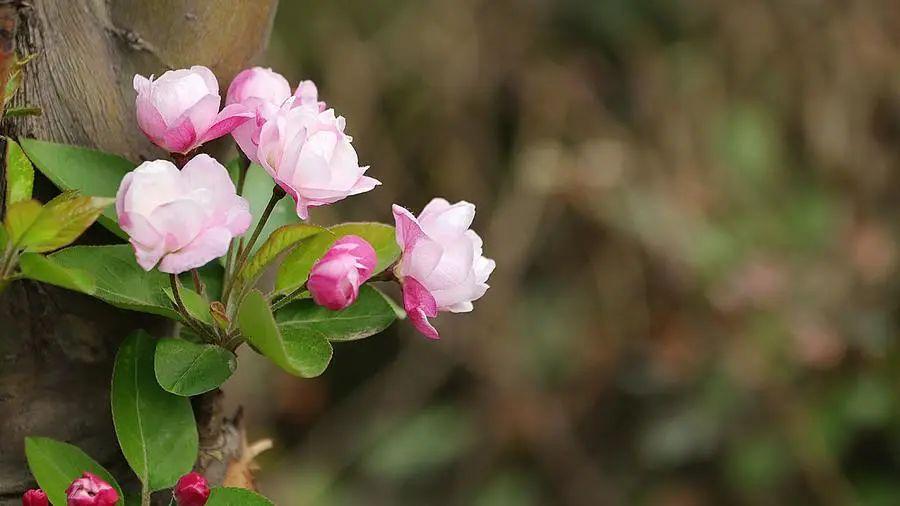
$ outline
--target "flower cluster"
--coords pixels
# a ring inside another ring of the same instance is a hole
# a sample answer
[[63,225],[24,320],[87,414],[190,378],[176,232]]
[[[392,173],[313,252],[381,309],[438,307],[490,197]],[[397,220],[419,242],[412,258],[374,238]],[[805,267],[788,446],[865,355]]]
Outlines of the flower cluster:
[[[346,120],[319,99],[318,90],[313,81],[303,81],[292,91],[288,80],[270,69],[255,67],[243,71],[230,83],[222,110],[218,81],[208,68],[197,66],[168,72],[155,79],[135,76],[137,122],[148,138],[184,164],[181,168],[166,160],[146,161],[125,177],[117,195],[116,208],[121,228],[129,235],[138,262],[146,271],[155,268],[172,275],[194,269],[237,249],[237,264],[245,261],[275,201],[287,194],[294,200],[297,217],[307,221],[311,207],[328,205],[375,188],[380,182],[366,175],[367,166],[361,166],[351,138],[346,132]],[[396,240],[403,254],[391,271],[402,286],[403,305],[416,329],[428,337],[437,339],[438,333],[428,320],[440,311],[467,312],[484,293],[495,262],[482,255],[482,240],[470,227],[475,215],[475,205],[435,198],[417,216],[395,204]],[[339,238],[312,267],[305,287],[317,304],[337,311],[354,304],[362,284],[371,278],[377,261],[373,246],[357,235]],[[273,200],[247,243],[234,240],[248,230],[252,221],[248,205],[222,165],[205,154],[195,154],[204,142],[230,133],[246,159],[261,166],[274,180]]]

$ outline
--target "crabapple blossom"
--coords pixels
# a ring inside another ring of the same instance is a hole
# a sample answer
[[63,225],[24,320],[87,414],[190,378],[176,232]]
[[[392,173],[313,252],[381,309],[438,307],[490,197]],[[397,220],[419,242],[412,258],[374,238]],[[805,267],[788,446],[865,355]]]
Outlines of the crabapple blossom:
[[274,179],[276,183],[295,200],[297,213],[300,218],[307,219],[309,207],[331,204],[349,196],[371,190],[381,182],[364,175],[368,167],[359,166],[357,154],[351,143],[352,138],[344,133],[345,119],[335,115],[333,108],[320,112],[317,107],[293,107],[298,97],[292,97],[262,126],[257,153],[258,162]]
[[215,76],[207,67],[193,65],[192,68],[167,71],[157,78],[134,75],[133,87],[137,93],[135,104],[138,126],[153,143],[170,152],[184,154],[190,152],[206,142],[225,135],[254,116],[244,105],[238,103],[230,104],[220,111],[219,85]]
[[176,274],[198,267],[225,254],[232,238],[243,234],[250,225],[251,219],[248,202],[236,194],[235,188],[225,168],[217,161],[205,154],[200,154],[191,159],[180,172],[170,161],[160,160],[144,162],[122,180],[116,199],[116,209],[120,227],[128,234],[140,266],[148,271],[158,264],[159,271]]
[[437,330],[429,323],[428,318],[436,316],[439,311],[466,312],[473,310],[473,301],[481,297],[488,288],[487,281],[496,263],[482,255],[482,241],[478,234],[469,228],[474,218],[476,208],[473,204],[463,201],[451,205],[446,199],[434,198],[417,217],[399,205],[392,206],[396,225],[396,240],[402,251],[401,259],[394,270],[403,287],[403,297],[404,307],[413,325],[424,335],[433,339],[440,338]]

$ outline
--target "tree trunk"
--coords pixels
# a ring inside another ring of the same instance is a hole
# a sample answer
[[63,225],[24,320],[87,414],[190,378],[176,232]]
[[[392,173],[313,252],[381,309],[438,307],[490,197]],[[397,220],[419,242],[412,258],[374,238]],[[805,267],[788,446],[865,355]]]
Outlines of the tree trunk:
[[[143,137],[134,120],[132,78],[135,73],[149,75],[197,64],[209,66],[219,78],[223,93],[230,79],[261,52],[268,38],[277,0],[0,0],[0,52],[14,47],[19,54],[38,54],[25,71],[25,80],[13,104],[41,106],[43,115],[6,122],[1,130],[8,136],[26,136],[92,147],[123,155],[135,161],[166,156]],[[82,295],[32,282],[15,282],[0,297],[0,506],[20,504],[22,492],[33,484],[24,456],[23,438],[28,435],[48,436],[75,444],[122,476],[127,476],[113,433],[109,405],[109,385],[112,361],[119,342],[131,330],[140,327],[159,334],[168,324],[156,318],[116,309]],[[217,410],[217,394],[195,401],[202,437],[200,463],[216,480],[225,470],[221,462],[240,449],[233,427],[229,427]],[[46,186],[37,188],[41,198],[51,193]]]

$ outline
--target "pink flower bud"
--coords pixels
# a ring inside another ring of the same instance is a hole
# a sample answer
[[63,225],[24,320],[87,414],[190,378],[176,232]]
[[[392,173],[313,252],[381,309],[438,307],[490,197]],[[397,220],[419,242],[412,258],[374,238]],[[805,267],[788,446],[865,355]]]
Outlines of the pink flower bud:
[[181,477],[178,481],[174,489],[174,493],[176,500],[178,506],[201,506],[205,505],[210,495],[210,490],[207,480],[200,474],[196,472],[191,472]]
[[242,104],[230,104],[219,112],[220,102],[219,87],[215,76],[207,67],[194,66],[189,69],[167,71],[157,79],[134,75],[133,85],[137,95],[135,103],[138,125],[147,137],[155,144],[172,153],[187,153],[206,142],[227,134],[255,115]]
[[439,311],[466,312],[473,310],[472,302],[482,296],[488,288],[487,281],[496,263],[482,255],[482,241],[478,234],[469,229],[475,214],[475,205],[462,201],[452,205],[446,199],[434,198],[422,211],[417,218],[405,208],[394,204],[393,211],[396,224],[396,240],[402,251],[401,259],[394,271],[403,286],[404,307],[413,325],[424,335],[433,339],[439,338],[438,332],[427,319],[436,316]]
[[331,204],[349,196],[372,190],[380,182],[364,175],[368,167],[359,166],[357,154],[351,143],[352,138],[344,134],[345,118],[336,115],[332,109],[320,112],[318,107],[296,106],[297,97],[287,101],[261,128],[256,159],[282,189],[295,199],[297,215],[303,219],[308,218],[308,207]]
[[359,292],[359,287],[371,276],[377,262],[376,254],[372,246],[359,236],[348,235],[338,239],[322,258],[314,264],[307,282],[307,286],[315,302],[320,305],[332,310],[340,310],[349,306],[357,299]]
[[248,202],[238,195],[226,169],[214,159],[205,154],[200,154],[191,159],[180,172],[170,161],[161,160],[144,162],[123,178],[116,197],[116,209],[120,226],[129,236],[139,265],[148,271],[158,264],[160,271],[177,274],[203,265],[225,254],[231,239],[244,233],[250,225],[251,219]]
[[88,472],[84,472],[81,478],[75,480],[66,491],[67,501],[67,506],[114,506],[119,499],[117,491],[110,485],[97,476]]
[[48,498],[45,492],[39,489],[32,489],[27,491],[23,496],[22,501],[22,506],[49,506]]

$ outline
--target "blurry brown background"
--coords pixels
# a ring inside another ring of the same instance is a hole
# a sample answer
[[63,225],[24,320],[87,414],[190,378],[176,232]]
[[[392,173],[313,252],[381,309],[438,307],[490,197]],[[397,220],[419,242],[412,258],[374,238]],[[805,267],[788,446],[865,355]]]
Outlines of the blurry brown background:
[[390,203],[397,202],[417,211],[434,195],[477,204],[475,227],[498,266],[473,313],[438,318],[444,340],[429,343],[401,321],[381,336],[337,347],[331,368],[316,381],[290,378],[248,353],[228,390],[231,401],[246,405],[252,438],[273,437],[277,448],[261,456],[260,488],[280,505],[515,505],[900,504],[900,451],[897,251],[900,147],[900,3],[893,0],[697,0],[282,0],[266,62],[292,80],[314,78],[324,99],[346,118],[361,159],[384,186],[313,214],[318,223],[371,219],[391,222]]

